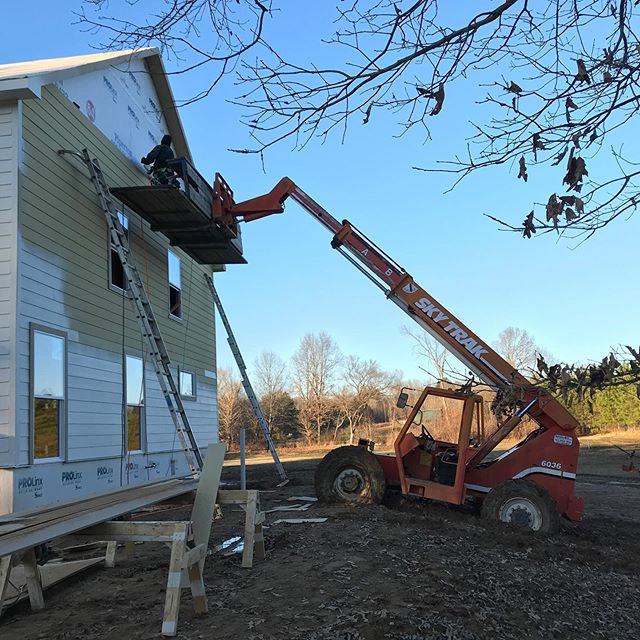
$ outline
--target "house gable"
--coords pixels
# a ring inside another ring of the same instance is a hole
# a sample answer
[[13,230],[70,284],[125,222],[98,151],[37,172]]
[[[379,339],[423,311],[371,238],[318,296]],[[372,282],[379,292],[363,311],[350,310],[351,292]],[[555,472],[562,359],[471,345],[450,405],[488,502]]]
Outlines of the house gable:
[[[170,133],[177,155],[193,161],[161,58],[156,48],[145,48],[135,50],[121,51],[0,65],[0,102],[12,100],[27,100],[41,97],[43,87],[54,84],[71,95],[76,92],[81,102],[71,98],[88,115],[94,111],[81,103],[84,94],[81,88],[86,78],[108,76],[104,87],[113,99],[113,91],[109,90],[108,82],[116,92],[122,77],[132,87],[133,95],[139,97],[135,79],[140,86],[140,93],[147,92],[150,96],[155,95],[155,106],[147,102],[143,102],[141,111],[151,117],[156,107],[161,111],[156,123],[164,125],[163,133]],[[133,121],[140,116],[134,106],[135,99],[128,103],[135,115],[125,111]],[[110,78],[112,74],[119,78],[113,83]],[[71,87],[70,91],[64,89],[65,83]],[[84,100],[92,100],[91,95]],[[136,78],[130,77],[129,72]]]
[[143,59],[131,59],[118,65],[92,71],[82,75],[57,81],[55,85],[123,154],[143,171],[143,166],[139,160],[152,148],[159,143],[163,135],[170,131],[150,74]]

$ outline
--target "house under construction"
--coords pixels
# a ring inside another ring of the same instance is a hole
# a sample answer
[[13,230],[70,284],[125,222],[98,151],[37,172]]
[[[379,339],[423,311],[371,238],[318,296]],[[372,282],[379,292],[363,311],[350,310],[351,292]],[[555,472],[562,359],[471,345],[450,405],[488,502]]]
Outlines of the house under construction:
[[[203,231],[208,211],[203,181],[191,165],[191,155],[158,50],[146,49],[4,65],[0,70],[0,514],[31,509],[135,483],[150,481],[188,472],[187,463],[126,290],[125,273],[85,166],[58,151],[88,149],[100,164],[110,186],[121,187],[119,217],[163,337],[196,440],[201,447],[218,439],[214,308],[206,279],[224,263],[244,262],[239,238],[219,237]],[[185,188],[164,196],[149,194],[148,179],[139,160],[167,133],[171,134],[176,155],[181,158]]]

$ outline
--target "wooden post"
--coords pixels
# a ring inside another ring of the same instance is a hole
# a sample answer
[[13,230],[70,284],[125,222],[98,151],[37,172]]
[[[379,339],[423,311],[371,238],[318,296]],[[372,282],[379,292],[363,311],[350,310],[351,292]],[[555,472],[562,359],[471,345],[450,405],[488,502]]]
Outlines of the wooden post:
[[258,494],[256,490],[247,491],[246,514],[244,534],[244,545],[242,563],[242,568],[251,568],[253,563],[256,522],[256,517]]
[[24,568],[29,597],[32,610],[37,611],[45,607],[39,568],[36,561],[35,551],[32,547],[25,554],[22,560]]
[[162,627],[162,635],[167,636],[175,636],[177,633],[177,626],[179,614],[181,595],[181,578],[186,550],[187,535],[188,523],[178,523],[173,538],[167,583],[164,613]]
[[257,514],[255,520],[255,555],[258,560],[264,560],[266,556],[266,553],[264,540],[263,525],[265,518],[265,514],[260,509],[259,493],[256,490],[257,498]]
[[188,572],[192,596],[196,615],[204,615],[208,613],[208,608],[202,573],[200,561],[198,561],[191,564],[188,568]]
[[13,554],[0,558],[0,616],[2,615],[3,607],[12,567]]
[[240,486],[241,490],[246,490],[246,431],[244,427],[240,427]]
[[111,568],[115,567],[116,553],[118,544],[117,541],[108,541],[105,556],[105,565],[107,568]]

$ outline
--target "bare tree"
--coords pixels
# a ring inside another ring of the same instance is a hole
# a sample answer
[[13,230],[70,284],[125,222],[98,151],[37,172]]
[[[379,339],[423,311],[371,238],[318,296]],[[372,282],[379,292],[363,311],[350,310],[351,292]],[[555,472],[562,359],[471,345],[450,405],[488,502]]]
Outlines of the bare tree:
[[292,385],[301,402],[299,418],[303,434],[309,442],[315,434],[317,442],[320,442],[322,430],[329,412],[331,404],[331,395],[334,387],[337,370],[341,360],[339,349],[333,339],[327,333],[321,332],[317,334],[308,334],[304,336],[298,349],[292,357],[293,378]]
[[[316,136],[323,140],[335,130],[343,137],[351,123],[368,126],[387,111],[398,119],[402,135],[416,131],[429,140],[433,119],[448,109],[450,97],[458,85],[488,87],[478,109],[472,90],[467,98],[478,114],[465,156],[447,159],[438,167],[419,168],[450,172],[456,182],[479,169],[499,165],[514,167],[518,179],[526,181],[542,163],[556,172],[556,189],[542,194],[541,203],[521,208],[522,223],[498,220],[503,226],[530,238],[550,231],[584,239],[613,221],[633,214],[640,201],[640,168],[635,147],[623,149],[624,139],[634,140],[633,124],[639,111],[638,74],[640,67],[637,0],[501,0],[451,4],[436,0],[356,0],[336,6],[337,22],[328,26],[334,35],[328,40],[328,64],[315,57],[311,64],[283,55],[277,42],[264,41],[264,18],[280,19],[287,15],[277,0],[167,0],[159,10],[155,1],[150,19],[138,22],[132,17],[141,4],[127,0],[85,0],[81,21],[106,33],[106,47],[133,47],[158,44],[179,61],[179,74],[205,66],[214,67],[208,81],[190,99],[207,97],[225,73],[238,68],[242,95],[235,101],[245,109],[245,119],[256,145],[238,152],[257,153],[289,137],[299,149]],[[640,381],[639,360],[630,347],[609,354],[601,362],[582,366],[558,365],[557,384],[577,384],[581,389],[592,377],[595,385]],[[599,167],[591,161],[597,153],[605,156]],[[543,362],[542,376],[552,369]],[[249,61],[248,53],[260,54]]]
[[278,413],[278,409],[289,408],[281,399],[286,394],[288,377],[286,363],[275,353],[268,351],[263,351],[256,359],[254,363],[256,384],[262,411],[271,431],[273,431],[274,422],[280,424],[281,417]]
[[[537,231],[571,231],[588,234],[637,208],[639,170],[634,150],[628,158],[603,143],[608,136],[628,126],[640,109],[637,91],[640,49],[636,34],[637,0],[551,0],[542,4],[526,0],[485,1],[459,4],[452,11],[439,0],[358,0],[336,7],[336,20],[327,49],[328,65],[317,59],[309,65],[299,62],[305,51],[290,60],[281,55],[278,42],[266,42],[263,36],[264,17],[286,20],[287,10],[275,11],[280,3],[254,0],[189,0],[167,2],[159,11],[155,2],[151,20],[141,22],[126,16],[139,15],[138,2],[85,0],[84,6],[101,11],[82,11],[81,21],[105,32],[108,46],[133,47],[156,43],[177,56],[181,73],[207,65],[216,65],[209,82],[192,97],[197,100],[209,94],[222,75],[238,64],[243,93],[236,101],[247,110],[245,121],[257,142],[256,147],[242,152],[258,151],[291,136],[300,148],[315,136],[325,139],[335,128],[344,136],[349,122],[371,123],[384,110],[399,118],[402,133],[417,130],[429,137],[430,120],[447,109],[447,96],[461,82],[468,87],[479,82],[488,87],[466,158],[455,158],[441,169],[462,176],[491,165],[516,165],[518,178],[527,180],[535,164],[545,163],[558,167],[558,191],[568,188],[570,195],[545,194],[542,213],[530,212],[521,225],[505,225],[530,237]],[[611,154],[612,173],[594,180],[586,164],[602,148]],[[249,61],[247,53],[259,46],[259,55]]]
[[254,360],[255,378],[258,394],[261,396],[285,392],[287,388],[288,377],[287,368],[285,361],[272,351],[264,351]]
[[[352,354],[345,359],[342,371],[342,388],[336,399],[344,423],[349,429],[349,443],[353,442],[355,433],[362,423],[371,409],[374,401],[381,400],[389,390],[397,375],[383,372],[375,360],[363,360]],[[336,433],[341,424],[339,422],[336,426]]]
[[242,391],[242,385],[240,380],[236,378],[230,368],[219,368],[217,374],[218,398],[219,436],[221,440],[225,441],[231,446],[237,438],[238,430],[243,416]]
[[424,359],[429,367],[432,369],[438,382],[444,382],[447,378],[447,359],[450,353],[424,330],[403,326],[401,330],[403,334],[409,337],[414,341],[413,350],[419,357]]
[[534,338],[525,330],[510,326],[499,333],[498,338],[493,344],[493,348],[497,351],[515,368],[523,372],[527,371],[531,372],[536,366],[537,358],[541,353],[541,349],[535,342]]

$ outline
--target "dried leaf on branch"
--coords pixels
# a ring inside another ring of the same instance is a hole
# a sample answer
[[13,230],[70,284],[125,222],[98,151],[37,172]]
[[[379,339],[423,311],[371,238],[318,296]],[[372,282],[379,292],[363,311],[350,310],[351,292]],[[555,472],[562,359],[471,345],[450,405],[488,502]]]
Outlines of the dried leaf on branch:
[[574,101],[573,101],[571,97],[567,97],[565,103],[565,110],[566,120],[568,124],[571,122],[571,118],[570,111],[578,108]]
[[534,156],[535,160],[537,160],[537,150],[543,150],[546,148],[544,143],[541,139],[540,134],[536,132],[533,135],[532,140]]
[[585,63],[582,59],[578,59],[577,62],[578,71],[575,78],[578,82],[586,82],[588,85],[591,82]]
[[532,234],[536,234],[536,229],[535,225],[533,221],[534,216],[534,212],[532,210],[526,217],[523,222],[523,236],[527,238],[531,238]]
[[510,85],[507,87],[507,91],[519,95],[521,94],[523,90],[519,85],[512,81],[511,81]]
[[416,89],[419,94],[427,98],[431,98],[435,99],[436,103],[430,113],[430,115],[434,116],[441,112],[445,97],[444,84],[441,84],[435,92],[425,88],[417,86]]
[[553,221],[554,226],[557,226],[559,216],[562,212],[563,208],[563,203],[558,200],[555,193],[550,196],[546,206],[546,221]]
[[527,169],[524,156],[521,156],[519,162],[519,172],[517,177],[522,179],[526,182],[528,179]]
[[572,150],[567,165],[567,172],[563,180],[563,184],[567,184],[570,190],[581,191],[583,184],[583,177],[588,175],[588,173],[584,159],[579,156],[575,157]]

